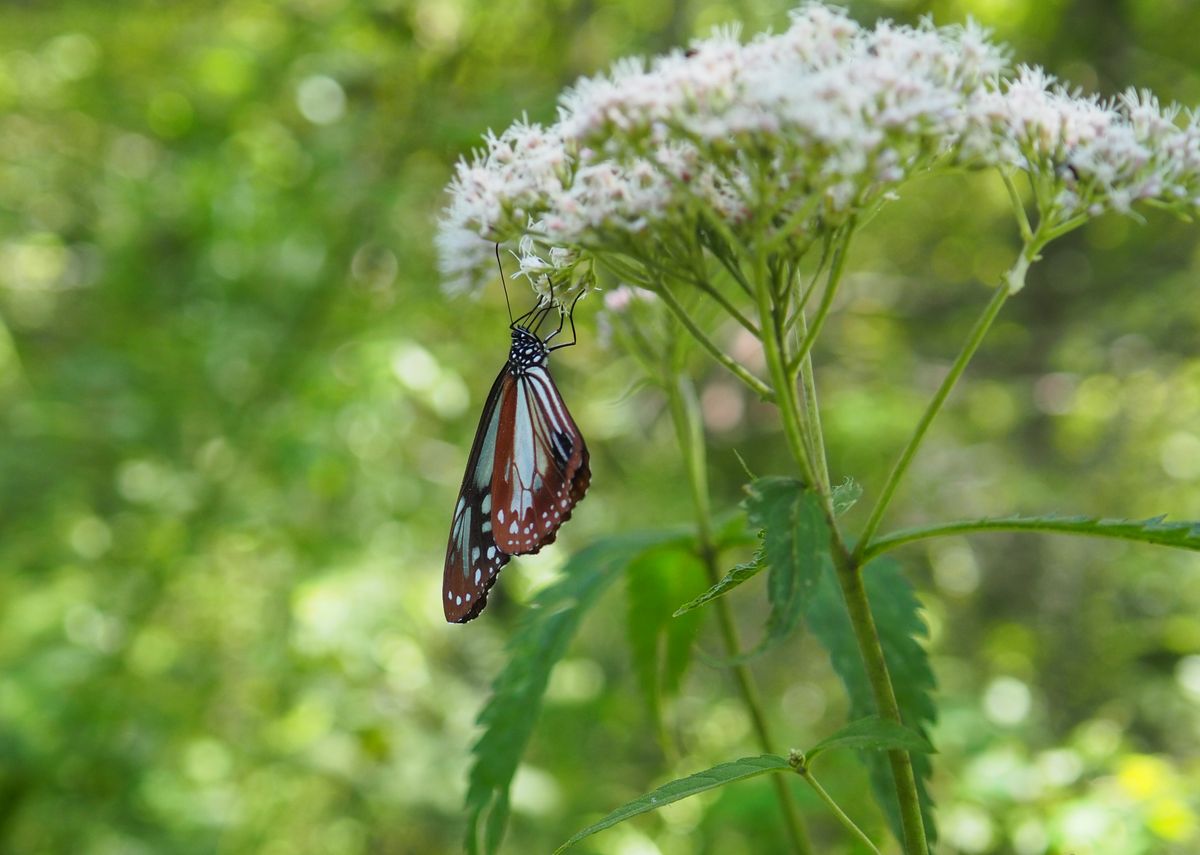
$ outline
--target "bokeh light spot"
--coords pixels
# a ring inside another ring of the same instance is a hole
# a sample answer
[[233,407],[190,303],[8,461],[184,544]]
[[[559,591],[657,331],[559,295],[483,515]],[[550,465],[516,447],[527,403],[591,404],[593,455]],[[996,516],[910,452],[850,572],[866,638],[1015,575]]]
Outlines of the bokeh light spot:
[[307,120],[317,125],[326,125],[334,123],[344,115],[346,103],[345,92],[339,83],[332,78],[324,75],[314,75],[303,80],[297,88],[296,101],[298,109]]
[[1164,473],[1173,479],[1183,481],[1191,481],[1200,478],[1200,437],[1184,430],[1170,434],[1160,445],[1160,464]]
[[1025,683],[1013,677],[1003,676],[993,680],[985,690],[983,698],[983,708],[986,716],[993,722],[1000,725],[1010,726],[1020,724],[1029,714],[1032,704],[1031,692]]

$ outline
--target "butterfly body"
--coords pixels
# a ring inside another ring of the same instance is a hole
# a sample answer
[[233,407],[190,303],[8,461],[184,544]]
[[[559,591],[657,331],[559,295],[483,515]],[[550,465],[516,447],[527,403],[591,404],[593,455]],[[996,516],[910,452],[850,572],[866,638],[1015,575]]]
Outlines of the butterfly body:
[[558,529],[570,516],[574,505],[583,498],[590,481],[587,448],[551,377],[548,364],[551,347],[542,339],[529,328],[514,323],[508,360],[492,386],[482,413],[453,516],[443,576],[443,606],[447,622],[468,622],[481,612],[498,573],[512,555],[535,553],[555,539]]

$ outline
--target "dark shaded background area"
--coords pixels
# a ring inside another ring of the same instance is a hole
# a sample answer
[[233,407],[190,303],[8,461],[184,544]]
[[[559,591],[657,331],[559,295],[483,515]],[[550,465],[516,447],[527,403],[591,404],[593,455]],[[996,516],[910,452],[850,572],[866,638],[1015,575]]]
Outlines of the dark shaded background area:
[[[662,401],[637,385],[637,367],[598,342],[592,300],[580,305],[582,345],[557,360],[557,378],[593,448],[593,488],[556,546],[510,566],[487,614],[467,628],[444,626],[438,601],[445,531],[481,399],[505,354],[507,323],[499,293],[447,300],[439,291],[430,247],[453,160],[521,113],[550,121],[559,89],[624,54],[660,51],[737,18],[751,31],[785,25],[786,3],[550,2],[284,0],[277,3],[6,3],[0,15],[0,852],[99,853],[434,853],[455,851],[472,723],[523,603],[577,547],[604,533],[691,518]],[[942,709],[938,794],[946,852],[1187,853],[1200,845],[1200,565],[1192,554],[1074,540],[997,536],[933,542],[901,554],[928,607]],[[916,465],[892,525],[980,513],[1072,513],[1200,518],[1200,255],[1195,227],[1149,212],[1144,223],[1109,217],[1054,245],[984,347]],[[1000,181],[989,175],[958,175],[918,183],[864,233],[818,359],[835,478],[856,477],[869,498],[1017,245]],[[664,778],[754,751],[747,720],[718,673],[697,662],[668,721],[677,747],[665,758],[629,671],[620,597],[603,602],[553,679],[543,719],[515,788],[511,851],[547,851],[593,817]],[[1200,6],[1185,2],[903,2],[851,4],[856,17],[984,21],[1025,60],[1107,95],[1133,84],[1200,105]],[[700,798],[596,838],[590,852],[765,853],[779,844],[769,786],[759,781]],[[732,508],[744,478],[734,448],[762,475],[786,467],[773,418],[699,356],[717,506]],[[845,702],[820,653],[802,637],[753,666],[786,742],[809,745],[841,723]],[[878,836],[881,828],[854,763],[829,758],[826,786]],[[809,820],[822,852],[857,852],[814,802]],[[762,598],[753,590],[737,596],[748,638],[756,637]]]

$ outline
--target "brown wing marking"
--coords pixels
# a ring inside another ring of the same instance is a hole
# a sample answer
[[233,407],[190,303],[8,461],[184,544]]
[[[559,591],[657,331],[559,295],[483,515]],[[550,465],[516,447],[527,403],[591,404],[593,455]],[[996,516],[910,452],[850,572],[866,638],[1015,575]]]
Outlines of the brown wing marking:
[[537,365],[514,379],[515,390],[502,401],[496,445],[496,462],[492,484],[492,512],[493,534],[499,548],[508,554],[529,554],[554,541],[558,528],[568,519],[575,504],[582,499],[590,480],[586,444],[564,403],[547,368]]

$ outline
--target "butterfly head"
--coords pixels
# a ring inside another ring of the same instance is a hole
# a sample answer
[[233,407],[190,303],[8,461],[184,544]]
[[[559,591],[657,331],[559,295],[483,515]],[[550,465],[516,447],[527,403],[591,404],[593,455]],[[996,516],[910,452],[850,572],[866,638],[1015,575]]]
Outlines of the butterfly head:
[[512,327],[512,340],[508,362],[515,373],[520,373],[526,369],[545,364],[548,358],[548,349],[544,342],[536,335],[523,327],[516,326]]

